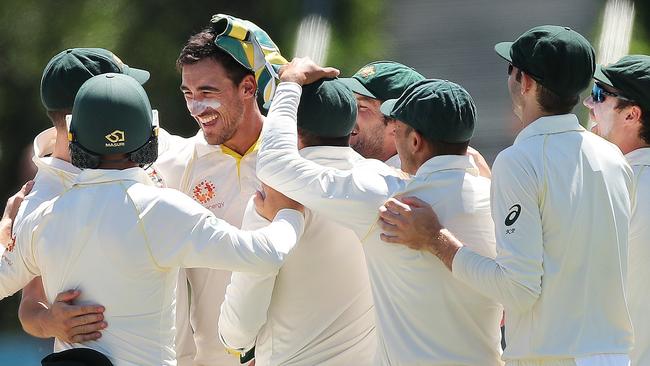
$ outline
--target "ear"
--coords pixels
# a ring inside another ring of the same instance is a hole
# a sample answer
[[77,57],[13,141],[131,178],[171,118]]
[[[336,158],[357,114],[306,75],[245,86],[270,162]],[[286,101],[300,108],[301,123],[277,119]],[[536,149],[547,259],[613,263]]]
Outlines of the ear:
[[387,127],[388,131],[388,135],[394,137],[396,134],[395,128],[397,123],[396,120],[392,119],[387,123],[386,129]]
[[642,112],[639,106],[635,105],[634,105],[627,108],[625,119],[625,122],[635,122],[641,123],[642,116]]
[[250,98],[255,98],[256,93],[257,89],[257,84],[255,79],[253,75],[246,75],[242,80],[239,85],[239,90],[243,98],[247,99]]
[[425,141],[421,134],[417,131],[414,128],[410,133],[408,137],[409,145],[411,148],[413,153],[417,152],[423,149]]
[[520,90],[522,95],[526,94],[531,91],[535,91],[534,89],[536,88],[536,84],[535,80],[526,73],[522,72],[521,82],[521,86]]

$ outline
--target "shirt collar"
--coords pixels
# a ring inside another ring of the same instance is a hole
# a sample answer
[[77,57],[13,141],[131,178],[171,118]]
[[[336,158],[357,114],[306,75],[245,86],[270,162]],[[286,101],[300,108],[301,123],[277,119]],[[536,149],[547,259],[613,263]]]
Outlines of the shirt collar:
[[224,145],[212,145],[207,142],[203,134],[202,130],[199,130],[195,136],[191,138],[194,142],[197,157],[201,157],[214,152],[218,152],[226,154],[232,156],[237,159],[241,159],[242,157],[255,152],[259,149],[259,145],[261,140],[261,135],[258,139],[243,155],[239,155],[238,153]]
[[641,165],[650,166],[650,146],[645,148],[640,148],[632,151],[625,155],[626,158],[630,165],[635,166]]
[[352,165],[359,161],[365,159],[350,147],[324,146],[311,146],[309,147],[305,147],[299,150],[300,155],[306,159],[313,161],[321,165],[343,169],[350,169]]
[[88,185],[106,183],[121,181],[133,181],[147,185],[154,185],[144,169],[135,166],[134,168],[130,168],[121,170],[113,169],[86,169],[82,170],[75,180],[73,185]]
[[385,164],[391,167],[399,169],[401,168],[401,161],[398,154],[396,154],[384,162],[386,163]]
[[579,123],[577,117],[573,114],[565,114],[563,115],[557,115],[540,117],[524,128],[518,135],[515,140],[514,144],[517,144],[530,137],[538,135],[543,135],[559,133],[570,131],[586,131]]
[[466,155],[443,155],[439,156],[436,156],[430,159],[420,166],[416,173],[415,177],[430,174],[440,171],[449,170],[463,170],[475,176],[479,176],[479,172],[470,156]]

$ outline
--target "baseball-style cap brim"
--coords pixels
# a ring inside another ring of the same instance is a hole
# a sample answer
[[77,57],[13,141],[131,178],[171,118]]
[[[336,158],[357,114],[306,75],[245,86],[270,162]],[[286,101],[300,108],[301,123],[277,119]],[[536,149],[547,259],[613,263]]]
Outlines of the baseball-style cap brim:
[[380,109],[381,112],[386,116],[391,117],[391,115],[394,109],[395,104],[397,103],[398,99],[389,99],[381,104]]
[[339,80],[351,90],[355,93],[369,98],[378,99],[375,95],[366,88],[365,88],[361,82],[354,78],[341,78],[337,80]]
[[614,87],[613,83],[612,82],[608,76],[606,76],[602,69],[604,67],[601,65],[597,65],[593,78],[598,81],[609,86]]
[[510,55],[511,47],[513,43],[514,42],[500,42],[495,45],[494,48],[497,54],[504,59],[509,62],[512,62],[512,59]]
[[140,69],[130,67],[124,64],[123,69],[123,73],[132,77],[136,80],[142,85],[146,83],[149,79],[150,78],[150,74],[148,71]]

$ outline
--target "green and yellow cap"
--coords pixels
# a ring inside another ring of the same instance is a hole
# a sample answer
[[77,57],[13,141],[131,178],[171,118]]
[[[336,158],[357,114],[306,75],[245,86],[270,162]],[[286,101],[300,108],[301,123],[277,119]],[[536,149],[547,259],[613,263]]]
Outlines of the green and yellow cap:
[[342,137],[350,134],[356,122],[357,110],[356,100],[350,90],[338,79],[321,79],[313,83],[303,86],[302,93],[297,114],[297,126],[318,136],[325,137]]
[[288,63],[286,59],[282,56],[279,49],[266,32],[250,21],[223,14],[215,14],[211,20],[211,26],[217,35],[214,41],[215,45],[230,55],[245,68],[254,73],[263,102],[267,108],[273,96],[278,82],[278,76],[276,70],[280,66]]
[[150,140],[151,135],[156,132],[153,126],[153,114],[147,94],[139,83],[134,78],[122,74],[108,73],[92,77],[81,86],[74,101],[69,133],[69,139],[76,142],[88,151],[98,155],[104,155],[130,153],[137,150]]
[[474,102],[469,93],[461,86],[450,81],[434,79],[426,79],[412,85],[397,99],[391,99],[382,103],[380,110],[384,115],[398,120],[410,126],[427,138],[432,141],[452,143],[460,143],[469,141],[472,137],[476,118],[476,110]]
[[106,49],[98,48],[72,48],[61,52],[53,57],[48,63],[43,72],[40,90],[41,100],[46,109],[52,111],[70,109],[73,105],[75,97],[82,84],[93,76],[108,73],[119,73],[131,76],[143,85],[149,79],[150,75],[148,71],[130,67],[122,62],[116,55]]
[[339,79],[355,93],[378,100],[385,101],[389,99],[395,99],[400,97],[407,87],[425,78],[415,70],[407,66],[397,62],[391,61],[375,61],[364,66],[351,77]]
[[529,75],[542,85],[560,96],[567,97],[575,96],[588,87],[594,74],[595,66],[595,52],[589,41],[580,34],[568,27],[551,25],[546,25],[533,28],[525,32],[513,42],[503,42],[496,44],[494,48],[498,55]]

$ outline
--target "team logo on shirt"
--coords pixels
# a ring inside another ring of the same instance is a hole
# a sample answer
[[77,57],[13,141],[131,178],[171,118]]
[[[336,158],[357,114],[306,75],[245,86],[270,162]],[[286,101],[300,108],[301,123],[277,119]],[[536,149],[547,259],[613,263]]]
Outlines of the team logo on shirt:
[[208,180],[204,180],[197,184],[192,191],[192,197],[198,202],[202,204],[206,204],[214,197],[215,193],[215,187],[214,183],[213,183]]
[[521,211],[521,206],[518,204],[514,204],[509,210],[509,212],[505,219],[505,222],[504,222],[506,226],[510,226],[514,224],[517,220],[520,215]]
[[151,167],[145,170],[149,177],[156,187],[162,188],[166,187],[163,179],[160,175],[155,168]]

